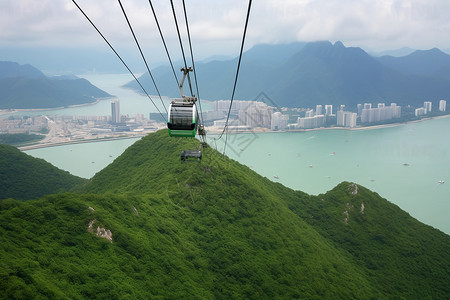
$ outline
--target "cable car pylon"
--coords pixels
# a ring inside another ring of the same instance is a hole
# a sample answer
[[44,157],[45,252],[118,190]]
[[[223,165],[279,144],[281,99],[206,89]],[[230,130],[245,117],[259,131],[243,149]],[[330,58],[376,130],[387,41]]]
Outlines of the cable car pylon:
[[183,89],[183,85],[187,76],[189,81],[189,72],[194,70],[190,67],[188,68],[184,67],[180,70],[184,73],[179,85],[181,98],[175,98],[170,104],[168,115],[167,124],[170,137],[195,137],[196,134],[200,135],[203,141],[198,150],[183,150],[180,156],[182,161],[196,160],[200,161],[202,157],[201,151],[202,149],[202,145],[205,145],[205,134],[204,125],[199,122],[199,117],[196,105],[197,99],[194,95],[190,96],[185,96]]

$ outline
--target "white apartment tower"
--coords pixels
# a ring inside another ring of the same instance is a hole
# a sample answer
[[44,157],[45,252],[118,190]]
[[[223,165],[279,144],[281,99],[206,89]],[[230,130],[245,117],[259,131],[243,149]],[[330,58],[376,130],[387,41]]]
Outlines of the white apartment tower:
[[120,123],[120,105],[119,100],[113,100],[112,99],[111,104],[112,123]]
[[363,107],[362,104],[357,104],[357,115],[360,116],[361,116],[362,111]]
[[357,113],[348,112],[340,110],[340,111],[337,112],[337,126],[340,126],[352,128],[356,127],[356,125]]
[[305,117],[308,118],[309,117],[313,117],[314,116],[314,112],[311,108],[311,110],[307,110],[305,113]]
[[431,112],[432,106],[432,102],[430,101],[425,101],[424,103],[424,107],[426,111],[426,113],[427,113]]
[[316,115],[322,115],[322,105],[316,105]]
[[439,111],[445,112],[446,110],[446,100],[440,100],[439,103]]
[[333,111],[332,106],[333,105],[325,105],[325,114],[329,116],[332,115],[332,109]]

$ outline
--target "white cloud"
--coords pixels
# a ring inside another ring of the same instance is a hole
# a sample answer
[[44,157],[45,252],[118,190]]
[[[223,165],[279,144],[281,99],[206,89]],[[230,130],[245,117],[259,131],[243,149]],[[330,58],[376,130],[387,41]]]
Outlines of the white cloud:
[[[261,0],[254,1],[249,24],[247,46],[259,43],[272,43],[319,40],[343,41],[346,45],[367,46],[374,48],[395,48],[405,46],[420,48],[429,48],[433,47],[450,48],[448,36],[450,32],[450,1],[446,0]],[[2,0],[0,7],[0,47],[11,46],[31,46],[104,47],[104,43],[84,17],[70,0]],[[192,0],[186,2],[192,39],[195,47],[201,56],[234,53],[238,51],[246,13],[247,1],[237,0]],[[134,47],[134,43],[117,1],[105,0],[77,0],[79,4],[108,39],[118,47]],[[153,17],[147,0],[123,0],[122,2],[140,41],[149,47],[162,47]],[[176,45],[177,39],[170,2],[153,1],[162,28],[170,44]],[[174,0],[180,27],[184,28],[183,13],[180,0]]]

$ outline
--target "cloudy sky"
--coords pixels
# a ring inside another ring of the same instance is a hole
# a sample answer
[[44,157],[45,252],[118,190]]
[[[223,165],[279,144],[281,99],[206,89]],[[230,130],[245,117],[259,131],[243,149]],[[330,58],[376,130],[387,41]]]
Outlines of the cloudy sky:
[[[359,46],[363,48],[377,51],[407,47],[418,49],[427,49],[435,47],[450,49],[450,0],[254,0],[250,17],[246,47],[261,43],[284,43],[298,41],[311,41],[320,40],[341,41],[347,46]],[[70,0],[0,0],[0,48],[11,47],[29,48],[44,47],[85,48],[106,49],[105,43]],[[242,0],[185,0],[196,58],[204,58],[217,55],[237,55],[243,29],[248,1]],[[107,38],[118,50],[136,48],[117,0],[77,0],[77,2]],[[121,0],[144,50],[152,53],[156,60],[163,58],[164,50],[147,0]],[[171,52],[179,51],[171,8],[169,0],[152,0]],[[181,23],[183,25],[181,0],[173,0]]]

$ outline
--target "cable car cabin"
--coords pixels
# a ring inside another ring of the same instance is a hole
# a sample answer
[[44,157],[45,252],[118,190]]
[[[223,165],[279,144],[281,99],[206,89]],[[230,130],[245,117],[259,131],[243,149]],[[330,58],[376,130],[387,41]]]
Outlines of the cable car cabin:
[[169,108],[168,121],[167,126],[168,124],[169,135],[177,137],[195,137],[197,128],[197,111],[195,103],[190,102],[172,101]]
[[200,150],[184,150],[183,152],[182,150],[180,157],[182,162],[189,161],[201,161],[202,157],[202,151]]

